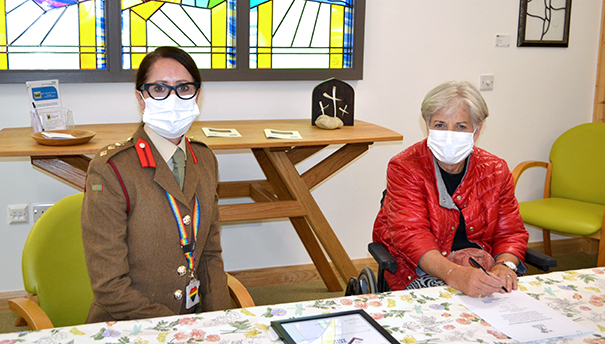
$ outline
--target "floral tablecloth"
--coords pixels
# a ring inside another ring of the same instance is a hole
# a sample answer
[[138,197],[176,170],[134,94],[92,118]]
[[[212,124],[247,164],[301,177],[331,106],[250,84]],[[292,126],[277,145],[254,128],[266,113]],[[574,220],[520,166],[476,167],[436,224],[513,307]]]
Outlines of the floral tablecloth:
[[[513,341],[453,300],[451,296],[459,291],[446,287],[436,287],[421,290],[392,292],[380,294],[337,298],[205,313],[189,316],[179,316],[130,321],[90,324],[49,330],[0,334],[0,344],[36,343],[41,344],[101,343],[122,344],[132,343],[137,344],[162,343],[179,344],[201,342],[210,342],[226,344],[282,343],[269,335],[270,322],[274,320],[362,308],[402,343],[443,343],[462,342],[485,343],[513,343]],[[593,330],[592,334],[581,337],[559,339],[551,343],[605,343],[605,267],[520,277],[519,289],[568,317]]]

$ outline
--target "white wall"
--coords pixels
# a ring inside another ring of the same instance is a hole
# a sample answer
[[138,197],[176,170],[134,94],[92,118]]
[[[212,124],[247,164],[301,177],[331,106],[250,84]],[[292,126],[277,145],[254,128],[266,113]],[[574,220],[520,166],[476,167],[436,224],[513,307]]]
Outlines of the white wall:
[[[371,239],[371,228],[378,209],[378,201],[385,184],[385,168],[390,157],[425,136],[418,108],[425,93],[438,83],[452,79],[465,79],[478,84],[479,74],[495,74],[495,90],[483,92],[491,111],[478,145],[506,159],[512,168],[522,161],[532,159],[547,160],[550,144],[567,128],[591,121],[600,28],[601,0],[586,0],[573,2],[569,48],[519,48],[515,47],[519,1],[473,0],[368,0],[366,14],[365,57],[364,80],[351,83],[356,93],[356,118],[385,126],[405,135],[403,142],[376,144],[359,159],[316,188],[313,193],[351,258],[367,257],[366,246]],[[23,290],[20,267],[20,254],[31,224],[7,225],[7,206],[13,204],[30,204],[39,203],[52,203],[76,191],[65,184],[33,168],[27,158],[0,158],[0,291]],[[203,87],[204,95],[201,120],[234,119],[310,118],[311,92],[317,82],[206,82]],[[288,221],[260,222],[223,225],[223,245],[226,270],[235,270],[311,263]],[[123,122],[137,122],[139,117],[131,83],[105,84],[61,84],[64,105],[74,110],[76,124]],[[24,84],[1,84],[0,78],[0,128],[28,126],[28,104]],[[239,180],[263,177],[250,153],[218,152],[221,180]],[[527,176],[517,196],[522,200],[542,194],[539,172]],[[511,48],[494,47],[496,34],[511,35]],[[532,233],[532,241],[540,241],[540,236]]]

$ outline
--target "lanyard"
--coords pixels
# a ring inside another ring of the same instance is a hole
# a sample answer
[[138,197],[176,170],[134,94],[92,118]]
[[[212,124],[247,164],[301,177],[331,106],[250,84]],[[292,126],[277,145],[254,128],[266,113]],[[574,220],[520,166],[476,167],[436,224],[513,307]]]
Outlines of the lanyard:
[[174,197],[166,191],[167,197],[176,221],[179,233],[181,246],[188,264],[189,271],[193,274],[195,273],[195,258],[194,254],[197,235],[199,227],[200,216],[199,201],[197,195],[195,197],[195,202],[193,214],[193,242],[190,242],[185,225],[178,206]]

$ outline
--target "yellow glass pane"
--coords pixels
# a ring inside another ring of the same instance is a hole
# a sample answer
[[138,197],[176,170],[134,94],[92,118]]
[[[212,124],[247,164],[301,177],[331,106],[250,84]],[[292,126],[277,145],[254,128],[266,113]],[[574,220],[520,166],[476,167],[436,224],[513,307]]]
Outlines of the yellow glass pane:
[[344,43],[343,35],[344,31],[344,26],[345,10],[344,6],[333,5],[331,13],[331,22],[330,45],[332,47],[342,47]]
[[259,69],[267,69],[271,68],[271,62],[272,62],[271,58],[272,58],[271,54],[258,54],[258,63],[257,65]]
[[[147,46],[146,31],[146,21],[137,15],[133,13],[131,13],[130,27],[131,31],[131,46]],[[133,65],[134,67],[134,62]]]
[[260,54],[271,54],[272,52],[272,48],[258,48],[257,51]]
[[226,2],[214,7],[211,11],[212,21],[212,69],[222,69],[226,68],[226,42],[227,34],[226,36],[227,22],[227,5]]
[[6,16],[5,5],[5,0],[0,0],[0,45],[7,45],[6,36],[6,24],[5,20]]
[[226,1],[221,4],[215,7],[211,10],[212,20],[212,43],[213,47],[216,46],[225,47],[226,43],[227,15]]
[[272,0],[258,6],[258,47],[272,47],[272,15],[273,17],[272,8]]
[[95,10],[95,1],[79,2],[80,37],[80,46],[96,46],[96,33]]
[[130,9],[144,19],[147,20],[163,5],[163,2],[149,2],[133,7]]
[[141,62],[146,55],[145,53],[132,53],[131,56],[132,69],[138,69],[140,65]]
[[81,54],[80,57],[81,69],[96,69],[96,54]]
[[0,70],[6,70],[8,69],[7,58],[7,54],[5,53],[0,53]]
[[215,69],[225,69],[226,67],[226,54],[214,54],[213,52],[212,57],[212,68]]
[[96,47],[92,46],[94,47],[85,46],[81,46],[80,48],[80,52],[83,53],[96,53]]
[[121,9],[123,10],[135,6],[144,2],[144,0],[122,0],[122,5]]
[[343,55],[341,54],[330,54],[330,68],[340,69],[343,68]]

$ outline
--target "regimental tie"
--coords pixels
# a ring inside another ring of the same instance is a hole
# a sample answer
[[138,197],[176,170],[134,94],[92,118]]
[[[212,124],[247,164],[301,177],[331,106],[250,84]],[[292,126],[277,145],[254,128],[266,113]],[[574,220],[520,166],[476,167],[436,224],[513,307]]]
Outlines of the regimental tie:
[[185,157],[184,152],[178,146],[175,152],[172,157],[173,163],[173,174],[179,185],[181,189],[183,189],[185,169]]

